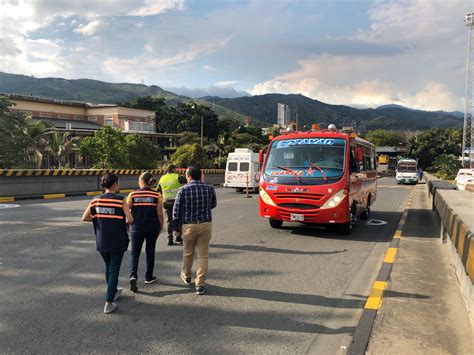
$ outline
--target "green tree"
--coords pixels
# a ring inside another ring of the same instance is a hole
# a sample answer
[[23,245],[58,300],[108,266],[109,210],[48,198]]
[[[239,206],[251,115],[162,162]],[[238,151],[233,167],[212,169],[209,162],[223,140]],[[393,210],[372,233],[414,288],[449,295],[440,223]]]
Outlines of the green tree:
[[188,144],[180,146],[173,155],[171,160],[173,164],[179,167],[186,167],[191,165],[198,166],[202,168],[209,167],[209,163],[207,154],[203,147],[198,144],[194,143],[195,144]]
[[377,146],[391,146],[406,145],[407,143],[406,138],[401,133],[383,129],[378,129],[369,131],[364,138]]
[[126,167],[137,169],[147,169],[156,168],[158,160],[160,159],[160,153],[159,148],[155,146],[148,140],[144,137],[136,134],[127,134],[125,139],[126,147]]
[[443,178],[441,179],[451,180],[455,178],[457,173],[461,166],[460,162],[454,154],[440,154],[434,161],[432,169],[438,177]]
[[42,147],[45,142],[45,134],[51,127],[43,121],[32,119],[30,115],[22,113],[11,112],[9,108],[15,104],[4,97],[0,97],[0,166],[4,168],[29,168],[33,167],[40,168],[43,156],[42,151]]
[[409,141],[409,150],[408,154],[412,157],[417,158],[421,168],[425,170],[433,166],[433,164],[436,158],[443,154],[451,154],[457,156],[459,156],[461,152],[462,140],[462,130],[453,128],[444,129],[440,128],[434,128],[422,132]]
[[122,168],[127,167],[127,146],[124,135],[120,130],[109,127],[106,126],[92,136],[83,138],[80,144],[79,149],[82,155],[87,156],[91,159],[92,167],[97,168]]
[[219,132],[218,127],[218,117],[210,107],[202,105],[199,105],[193,102],[191,102],[184,104],[179,104],[177,108],[179,117],[177,126],[178,132],[188,131],[201,133],[201,117],[203,124],[203,136],[212,139],[217,138]]

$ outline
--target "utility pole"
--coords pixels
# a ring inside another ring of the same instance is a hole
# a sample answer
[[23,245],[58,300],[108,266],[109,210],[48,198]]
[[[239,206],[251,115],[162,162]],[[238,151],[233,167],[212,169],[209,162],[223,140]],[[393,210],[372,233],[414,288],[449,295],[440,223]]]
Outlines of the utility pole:
[[203,145],[203,116],[204,115],[200,114],[201,122],[201,135],[200,137],[201,141],[201,148]]

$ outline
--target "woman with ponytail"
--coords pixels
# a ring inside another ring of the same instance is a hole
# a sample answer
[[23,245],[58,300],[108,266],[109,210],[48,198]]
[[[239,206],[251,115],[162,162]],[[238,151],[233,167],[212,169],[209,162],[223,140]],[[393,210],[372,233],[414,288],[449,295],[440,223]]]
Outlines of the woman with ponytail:
[[163,204],[161,194],[151,189],[158,183],[151,173],[145,172],[140,175],[139,180],[139,190],[131,192],[127,198],[127,202],[131,211],[134,221],[131,226],[131,241],[130,274],[130,290],[137,293],[138,267],[140,254],[144,242],[146,241],[146,265],[145,284],[150,284],[156,282],[157,280],[153,273],[154,269],[156,241],[161,231],[163,224]]
[[123,256],[128,247],[129,240],[127,232],[127,223],[132,223],[133,219],[127,204],[125,203],[124,198],[116,194],[119,190],[119,186],[118,175],[109,173],[101,177],[101,184],[105,189],[105,193],[93,199],[88,206],[83,214],[82,221],[93,222],[96,239],[97,251],[99,251],[105,263],[105,275],[107,286],[106,303],[104,309],[104,313],[112,313],[117,307],[115,302],[120,296],[123,290],[117,287],[120,269]]

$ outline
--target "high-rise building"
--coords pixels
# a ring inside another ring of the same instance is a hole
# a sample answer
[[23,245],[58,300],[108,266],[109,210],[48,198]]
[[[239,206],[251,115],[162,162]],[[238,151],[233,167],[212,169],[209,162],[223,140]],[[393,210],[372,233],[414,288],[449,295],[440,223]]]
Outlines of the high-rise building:
[[286,127],[290,124],[290,120],[291,112],[290,108],[287,104],[278,103],[277,106],[277,120],[278,124],[282,127]]

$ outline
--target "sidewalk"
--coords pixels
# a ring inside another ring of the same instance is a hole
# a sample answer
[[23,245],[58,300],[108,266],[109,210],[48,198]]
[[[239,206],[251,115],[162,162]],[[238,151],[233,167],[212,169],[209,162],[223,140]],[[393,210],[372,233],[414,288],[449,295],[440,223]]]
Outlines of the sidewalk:
[[406,219],[398,252],[383,299],[381,308],[378,312],[366,354],[474,354],[472,327],[453,268],[439,238],[439,220],[435,212],[431,210],[431,204],[425,185],[416,185],[412,204]]

